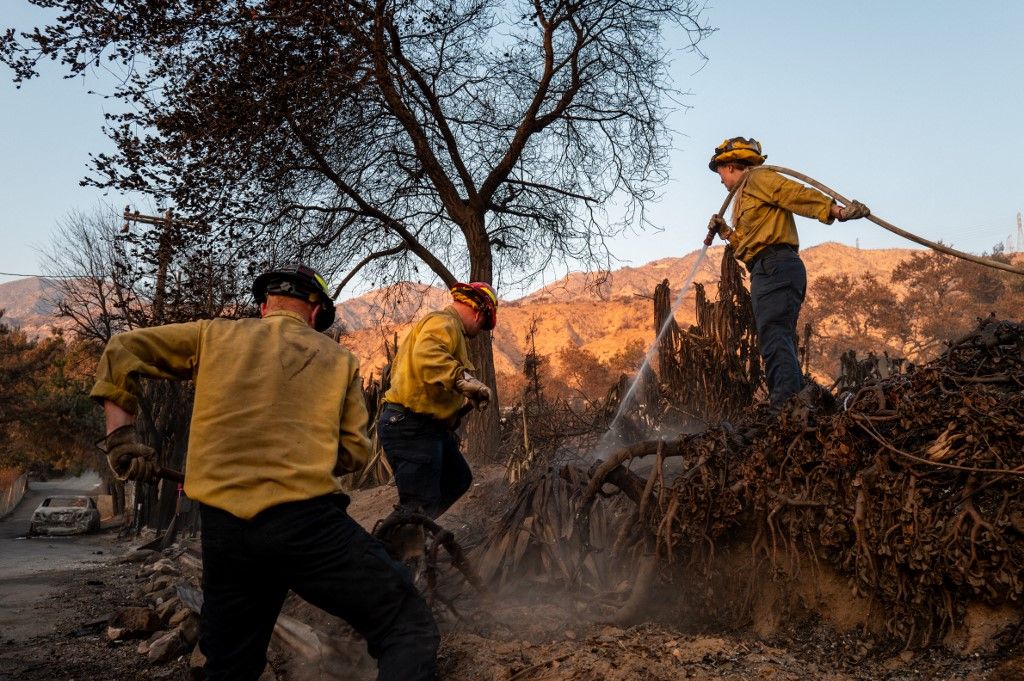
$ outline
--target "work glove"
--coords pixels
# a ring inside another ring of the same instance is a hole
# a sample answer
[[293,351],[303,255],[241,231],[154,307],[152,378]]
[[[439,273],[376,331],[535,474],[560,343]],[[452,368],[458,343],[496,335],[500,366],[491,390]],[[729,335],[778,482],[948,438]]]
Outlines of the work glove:
[[492,393],[490,388],[467,372],[464,372],[463,376],[455,380],[454,386],[457,391],[465,396],[477,409],[482,410],[486,409],[492,398]]
[[143,482],[151,482],[157,479],[159,470],[154,449],[137,441],[134,425],[130,424],[118,428],[96,443],[98,448],[106,454],[108,465],[115,476],[122,481],[131,480]]
[[704,242],[707,247],[712,245],[715,234],[717,234],[726,240],[732,232],[727,222],[721,216],[714,214],[710,219],[708,225],[708,234]]
[[870,215],[870,209],[865,205],[859,201],[853,200],[846,206],[841,209],[838,219],[841,223],[850,220],[863,218]]

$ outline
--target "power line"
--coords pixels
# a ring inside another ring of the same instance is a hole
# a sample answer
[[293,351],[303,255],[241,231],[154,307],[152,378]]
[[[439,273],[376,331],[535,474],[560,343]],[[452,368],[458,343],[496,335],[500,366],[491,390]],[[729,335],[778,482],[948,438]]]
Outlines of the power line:
[[48,279],[71,279],[84,278],[90,275],[55,275],[33,274],[16,273],[6,272],[0,272],[0,276],[29,277]]

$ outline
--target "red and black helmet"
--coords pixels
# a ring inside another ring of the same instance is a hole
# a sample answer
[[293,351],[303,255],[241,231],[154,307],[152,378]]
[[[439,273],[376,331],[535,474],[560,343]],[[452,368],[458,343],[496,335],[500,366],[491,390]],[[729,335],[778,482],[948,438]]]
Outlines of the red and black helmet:
[[493,330],[496,324],[496,319],[498,300],[496,294],[491,286],[484,282],[473,282],[469,283],[455,283],[450,290],[454,300],[466,304],[481,313],[483,319],[480,327],[484,330]]
[[313,268],[297,263],[289,263],[268,271],[258,276],[252,284],[252,293],[258,305],[266,301],[268,295],[283,295],[299,299],[314,305],[319,304],[320,308],[314,321],[314,328],[318,331],[324,331],[332,325],[336,314],[333,300],[329,294],[325,280]]

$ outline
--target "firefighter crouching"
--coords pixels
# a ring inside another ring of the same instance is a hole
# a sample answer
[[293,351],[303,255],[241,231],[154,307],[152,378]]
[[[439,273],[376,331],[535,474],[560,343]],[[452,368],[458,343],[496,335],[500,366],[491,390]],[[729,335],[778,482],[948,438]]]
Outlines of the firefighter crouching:
[[402,681],[434,679],[439,634],[431,612],[402,567],[345,512],[350,499],[342,493],[335,477],[364,466],[368,458],[367,416],[356,357],[321,332],[333,323],[335,311],[324,280],[311,268],[293,264],[258,276],[252,290],[261,310],[261,319],[217,319],[134,330],[112,337],[101,358],[92,397],[103,403],[108,435],[100,444],[118,476],[148,482],[157,471],[154,451],[135,441],[134,421],[140,395],[139,377],[195,381],[184,491],[201,505],[204,598],[199,646],[207,659],[205,670],[209,681],[257,679],[265,669],[267,644],[288,590],[352,625],[364,638],[379,667],[379,679]]

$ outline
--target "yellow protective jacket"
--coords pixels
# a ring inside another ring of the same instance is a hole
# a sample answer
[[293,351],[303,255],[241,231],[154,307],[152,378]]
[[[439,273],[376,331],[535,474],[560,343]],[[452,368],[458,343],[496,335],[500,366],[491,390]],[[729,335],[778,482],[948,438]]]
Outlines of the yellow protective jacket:
[[454,389],[455,380],[474,368],[469,359],[464,326],[454,307],[450,306],[442,310],[429,313],[417,322],[400,344],[391,368],[391,386],[384,396],[384,401],[401,405],[415,412],[431,416],[440,420],[447,420],[456,414],[466,401],[465,397]]
[[247,520],[271,506],[341,491],[335,476],[363,467],[370,456],[370,444],[366,434],[367,412],[358,371],[358,360],[345,348],[309,327],[300,314],[280,309],[261,319],[215,319],[134,330],[113,337],[102,354],[91,396],[98,400],[110,400],[132,414],[137,412],[140,393],[139,377],[195,380],[195,401],[191,420],[184,490],[189,497]]
[[733,204],[733,232],[728,239],[734,250],[735,257],[748,265],[753,257],[766,246],[777,244],[788,244],[798,248],[799,242],[793,214],[815,219],[830,225],[834,220],[830,213],[834,200],[815,190],[783,177],[775,171],[755,167],[751,169]]

